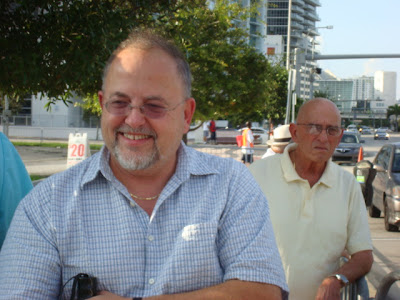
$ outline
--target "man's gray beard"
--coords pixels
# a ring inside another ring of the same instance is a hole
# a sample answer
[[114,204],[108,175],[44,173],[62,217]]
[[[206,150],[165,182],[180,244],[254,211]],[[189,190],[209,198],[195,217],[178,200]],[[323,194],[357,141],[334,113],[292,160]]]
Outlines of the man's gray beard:
[[138,155],[134,150],[130,151],[132,154],[124,155],[122,154],[118,145],[119,144],[115,144],[112,150],[118,162],[124,169],[132,171],[141,170],[147,169],[152,166],[155,162],[159,160],[160,156],[160,151],[155,143],[151,152],[147,152],[143,155]]

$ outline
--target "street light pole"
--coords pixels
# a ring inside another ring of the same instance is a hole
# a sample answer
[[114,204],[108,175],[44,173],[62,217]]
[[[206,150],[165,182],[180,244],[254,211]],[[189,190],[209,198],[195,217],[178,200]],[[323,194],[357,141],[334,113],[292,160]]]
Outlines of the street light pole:
[[[309,99],[311,100],[313,97],[313,93],[314,85],[313,87],[314,81],[314,74],[313,70],[310,70],[309,73],[309,81],[308,79],[309,85]],[[305,55],[307,58],[308,45],[308,39],[310,35],[312,28],[307,29],[306,38]],[[311,43],[311,53],[312,57],[314,56],[315,44],[315,37],[313,37]],[[327,26],[316,27],[313,29],[333,29],[333,25],[329,25]],[[306,97],[305,86],[306,79],[303,86],[304,88],[303,94],[304,96],[304,100]],[[305,61],[304,67],[305,65],[305,70],[307,70],[307,59]]]
[[286,69],[289,70],[290,70],[290,57],[291,31],[291,18],[292,4],[292,0],[289,0],[288,11],[288,19],[287,32],[286,51]]

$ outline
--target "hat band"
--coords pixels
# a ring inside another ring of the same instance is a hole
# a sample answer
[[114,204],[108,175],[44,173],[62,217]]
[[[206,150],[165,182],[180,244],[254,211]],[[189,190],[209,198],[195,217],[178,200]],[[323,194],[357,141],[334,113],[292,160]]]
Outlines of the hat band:
[[274,143],[285,142],[290,142],[291,138],[282,138],[278,139],[274,139]]

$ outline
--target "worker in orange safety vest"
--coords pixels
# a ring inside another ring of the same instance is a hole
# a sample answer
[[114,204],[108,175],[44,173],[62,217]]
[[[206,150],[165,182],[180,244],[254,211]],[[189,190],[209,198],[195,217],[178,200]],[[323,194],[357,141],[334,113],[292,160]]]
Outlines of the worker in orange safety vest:
[[247,128],[242,131],[242,145],[241,149],[243,154],[242,157],[242,162],[246,164],[250,164],[253,162],[254,144],[253,145],[254,137],[251,128],[251,122],[247,121],[246,126]]

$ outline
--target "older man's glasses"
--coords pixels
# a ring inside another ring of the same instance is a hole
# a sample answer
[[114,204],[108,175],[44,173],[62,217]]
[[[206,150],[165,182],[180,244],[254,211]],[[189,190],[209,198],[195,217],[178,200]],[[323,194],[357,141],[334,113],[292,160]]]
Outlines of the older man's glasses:
[[313,135],[319,135],[324,130],[326,131],[327,135],[337,137],[338,135],[339,137],[342,132],[342,128],[341,128],[337,126],[328,126],[324,128],[324,126],[317,124],[296,124],[300,126],[305,126],[308,133],[308,134]]
[[105,103],[105,107],[110,114],[117,116],[125,116],[129,115],[134,108],[139,109],[142,114],[147,117],[153,119],[157,119],[161,118],[165,116],[167,112],[175,110],[179,105],[183,104],[186,100],[179,103],[172,107],[168,107],[152,103],[146,103],[140,106],[133,106],[130,102],[126,101],[116,100],[112,100]]

